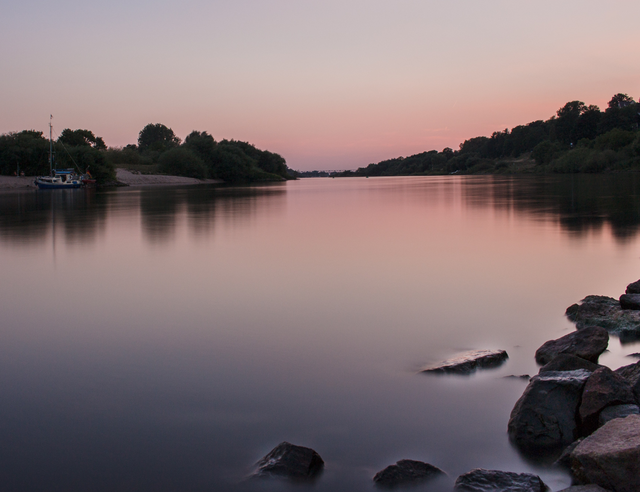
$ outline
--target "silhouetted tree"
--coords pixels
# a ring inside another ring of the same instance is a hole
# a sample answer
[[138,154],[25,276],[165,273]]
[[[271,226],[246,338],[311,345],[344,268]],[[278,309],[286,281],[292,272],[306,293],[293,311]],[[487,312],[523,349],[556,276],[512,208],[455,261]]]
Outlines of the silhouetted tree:
[[162,124],[148,124],[140,131],[138,139],[138,149],[141,151],[149,150],[162,152],[178,146],[180,143],[180,139],[174,134],[173,130]]

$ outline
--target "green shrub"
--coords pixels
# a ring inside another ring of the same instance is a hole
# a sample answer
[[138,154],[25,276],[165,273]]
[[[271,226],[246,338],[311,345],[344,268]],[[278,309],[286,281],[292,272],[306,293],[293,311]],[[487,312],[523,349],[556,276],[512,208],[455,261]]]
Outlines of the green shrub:
[[161,154],[159,160],[158,165],[159,171],[165,174],[203,179],[207,176],[206,168],[204,163],[200,158],[187,148],[179,147],[167,151]]
[[618,128],[612,130],[597,137],[595,140],[594,148],[598,150],[604,150],[609,149],[615,151],[617,151],[631,144],[637,136],[637,132],[623,130]]
[[564,150],[564,146],[558,142],[552,142],[548,140],[544,140],[538,144],[534,147],[531,153],[531,157],[536,161],[536,164],[540,165],[549,164],[553,159],[558,157],[560,153]]

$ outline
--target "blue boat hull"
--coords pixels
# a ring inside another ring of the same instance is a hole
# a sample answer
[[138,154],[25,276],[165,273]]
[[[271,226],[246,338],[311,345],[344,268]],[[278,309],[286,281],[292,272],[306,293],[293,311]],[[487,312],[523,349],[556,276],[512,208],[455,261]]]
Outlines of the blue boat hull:
[[40,182],[36,181],[35,183],[39,189],[72,189],[81,187],[81,183],[71,183],[53,184]]

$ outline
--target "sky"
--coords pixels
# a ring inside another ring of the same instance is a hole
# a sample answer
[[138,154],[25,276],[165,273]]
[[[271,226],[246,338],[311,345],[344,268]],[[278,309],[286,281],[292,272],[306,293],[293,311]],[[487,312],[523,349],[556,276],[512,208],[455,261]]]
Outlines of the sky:
[[217,139],[238,139],[282,155],[292,169],[354,169],[380,160],[448,147],[455,149],[466,139],[550,117],[568,101],[579,100],[605,108],[612,95],[622,92],[640,98],[640,38],[638,1],[550,0],[314,0],[134,0],[86,1],[0,0],[0,133],[33,129],[48,132],[49,117],[52,113],[55,134],[65,128],[88,129],[114,147],[136,143],[139,131],[148,123],[163,123],[183,139],[193,130],[207,131]]

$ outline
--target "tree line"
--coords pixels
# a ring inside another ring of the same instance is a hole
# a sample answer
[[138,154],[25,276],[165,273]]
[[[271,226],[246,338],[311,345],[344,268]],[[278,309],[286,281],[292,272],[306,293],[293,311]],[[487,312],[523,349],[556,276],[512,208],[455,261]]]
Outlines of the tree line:
[[[107,148],[103,139],[87,129],[64,129],[54,143],[54,168],[73,168],[82,173],[88,170],[100,184],[116,183],[115,168],[121,166],[133,168],[141,172],[156,172],[202,179],[206,178],[219,179],[230,183],[283,180],[292,178],[284,158],[278,154],[261,150],[246,142],[231,140],[222,140],[218,142],[207,132],[193,131],[182,142],[171,129],[162,124],[148,124],[139,132],[137,144],[132,144],[122,148]],[[42,132],[30,130],[0,134],[0,174],[10,175],[23,173],[30,176],[49,174],[49,141]]]
[[490,137],[480,136],[465,140],[456,151],[447,147],[440,152],[433,150],[406,157],[400,157],[369,165],[354,172],[345,172],[341,176],[371,176],[496,173],[531,172],[569,173],[586,172],[601,172],[623,170],[640,170],[640,104],[626,94],[619,93],[612,97],[605,111],[594,105],[587,106],[582,100],[568,102],[546,121],[540,120],[493,133]]

